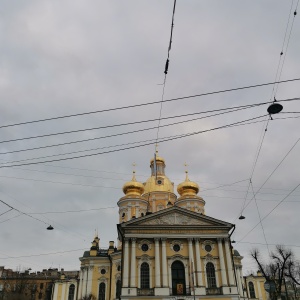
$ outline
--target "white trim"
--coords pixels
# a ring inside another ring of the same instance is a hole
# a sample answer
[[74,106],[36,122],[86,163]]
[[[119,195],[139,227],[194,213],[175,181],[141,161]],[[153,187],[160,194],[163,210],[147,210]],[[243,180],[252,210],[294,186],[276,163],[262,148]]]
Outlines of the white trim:
[[149,268],[149,287],[151,288],[153,287],[152,282],[152,261],[149,256],[145,255],[144,255],[139,259],[138,264],[138,285],[137,283],[138,288],[141,288],[141,266],[144,262],[148,264]]

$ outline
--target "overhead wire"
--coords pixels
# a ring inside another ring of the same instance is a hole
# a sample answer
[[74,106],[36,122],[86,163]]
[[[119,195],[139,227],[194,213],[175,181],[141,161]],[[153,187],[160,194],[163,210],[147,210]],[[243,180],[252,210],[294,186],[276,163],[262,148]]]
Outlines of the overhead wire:
[[[260,103],[244,105],[218,109],[199,112],[190,113],[161,118],[161,120],[165,120],[190,116],[196,115],[200,115],[215,112],[222,112],[220,113],[214,114],[206,116],[199,118],[181,121],[160,126],[163,127],[179,124],[204,118],[215,116],[238,111],[250,108],[261,106],[267,104],[267,102],[262,102],[264,103]],[[54,133],[45,135],[41,135],[29,137],[15,139],[0,141],[0,143],[4,143],[18,141],[23,140],[34,139],[44,137],[74,133],[93,130],[110,128],[113,127],[122,127],[126,125],[132,125],[151,122],[159,120],[157,119],[151,119],[132,122],[117,124],[103,126],[76,130],[61,132]],[[44,146],[5,152],[0,153],[0,155],[4,154],[8,154],[18,152],[34,150],[71,144],[89,141],[106,138],[143,131],[148,129],[142,129],[121,133],[113,134],[105,136],[81,140],[55,144],[53,145]],[[153,127],[150,127],[149,130],[157,128],[157,126]]]
[[0,199],[0,202],[4,204],[13,210],[14,210],[20,213],[21,214],[26,215],[26,216],[36,220],[43,223],[47,225],[51,225],[49,224],[48,224],[42,220],[41,220],[26,213],[10,205],[4,201]]
[[[297,2],[297,4],[293,15],[293,20],[292,20],[289,34],[288,39],[286,45],[286,47],[284,51],[283,59],[280,70],[279,75],[277,79],[280,80],[282,73],[286,57],[290,40],[290,39],[292,32],[296,15],[297,15],[297,9],[299,2],[299,0]],[[277,84],[275,89],[274,96],[274,100],[276,96],[278,90],[279,84]],[[293,6],[293,2],[294,2],[293,0],[292,4]],[[291,11],[290,14],[291,16]],[[289,18],[290,20],[290,15]]]
[[276,171],[291,152],[296,146],[298,143],[300,139],[299,137],[297,140],[288,151],[282,159],[276,166],[274,170],[271,172],[267,178],[255,193],[254,195],[248,202],[245,206],[245,208],[249,205],[257,194],[269,180]]
[[[120,144],[118,145],[106,146],[88,149],[74,151],[62,153],[43,156],[36,158],[31,158],[19,160],[15,160],[14,162],[18,162],[27,161],[35,159],[40,159],[45,158],[54,157],[72,154],[87,152],[94,151],[107,148],[111,148],[121,146],[124,144]],[[240,108],[235,110],[223,112],[203,117],[195,118],[177,122],[167,124],[160,126],[162,127],[166,127],[185,123],[189,122],[196,121],[214,116],[221,115],[228,113],[239,111],[246,108]],[[102,137],[103,138],[121,135],[140,132],[155,129],[158,127],[149,127],[147,128],[141,129],[133,131],[116,134]],[[138,143],[145,142],[145,140],[141,141],[128,143],[125,144],[134,144]],[[8,161],[0,163],[0,165],[9,163],[9,161],[7,162]],[[146,141],[150,141],[154,139],[149,139],[151,140],[147,140]],[[156,141],[157,143],[157,138]]]
[[296,190],[300,185],[300,183],[296,185],[282,200],[267,214],[250,230],[238,241],[237,242],[239,243],[241,241],[253,231],[256,227],[272,213],[276,208]]
[[[0,165],[0,168],[14,167],[16,166],[31,165],[36,164],[53,162],[60,161],[75,159],[100,155],[110,153],[122,151],[131,149],[141,147],[147,146],[155,144],[155,142],[150,142],[140,145],[132,146],[119,149],[115,149],[96,153],[82,155],[64,158],[54,159],[45,161],[33,162],[19,164],[9,165]],[[211,129],[198,131],[190,133],[179,135],[172,136],[159,141],[161,142],[165,142],[174,140],[195,135],[202,133],[211,131],[225,128],[232,127],[235,125],[238,125],[244,122],[246,122],[264,117],[266,115],[262,115],[260,116],[241,121],[225,125]]]
[[176,0],[174,0],[172,16],[171,30],[170,35],[169,44],[167,54],[167,59],[165,65],[164,75],[164,79],[162,93],[160,105],[159,118],[157,127],[156,142],[156,146],[158,143],[158,138],[159,134],[160,126],[162,111],[163,104],[164,100],[165,89],[166,85],[166,81],[169,65],[170,52],[172,44],[173,32],[174,24],[174,20],[176,4]]
[[[275,77],[274,81],[277,81],[278,79],[279,70],[281,65],[282,59],[282,57],[285,52],[284,48],[285,48],[286,39],[289,26],[294,3],[294,0],[292,0],[290,8],[290,10],[286,27],[283,41],[282,45],[279,59],[278,63]],[[275,87],[278,85],[274,84],[272,90],[270,100],[271,102],[273,99],[273,94],[275,97]]]
[[254,190],[251,178],[250,180],[250,184],[251,184],[252,191],[256,206],[258,215],[259,217],[260,223],[262,230],[265,242],[266,242],[266,245],[269,253],[270,255],[269,245],[267,241],[267,240],[264,227],[262,221],[260,212],[257,201]]
[[[160,104],[162,101],[154,101],[150,102],[132,105],[124,106],[113,108],[106,109],[81,113],[67,115],[54,117],[35,120],[5,125],[0,125],[0,129],[3,128],[22,125],[37,123],[42,122],[55,120],[67,118],[80,116],[93,114],[106,112],[125,109],[138,107],[156,104]],[[245,86],[236,88],[233,88],[209,92],[186,96],[169,99],[166,99],[162,102],[169,102],[182,100],[191,98],[200,97],[217,94],[229,92],[242,90],[247,89],[272,85],[278,83],[284,83],[298,81],[300,80],[300,78],[294,78],[292,79],[284,80],[265,83]]]

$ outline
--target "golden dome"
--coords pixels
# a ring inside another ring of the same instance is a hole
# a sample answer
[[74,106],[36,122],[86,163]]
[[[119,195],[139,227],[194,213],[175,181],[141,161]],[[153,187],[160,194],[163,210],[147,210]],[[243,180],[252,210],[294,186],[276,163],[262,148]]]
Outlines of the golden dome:
[[123,185],[123,191],[125,195],[135,195],[140,196],[143,194],[144,190],[144,185],[136,180],[135,175],[135,171],[133,171],[133,176],[131,181],[127,182]]
[[[161,156],[156,155],[156,161],[159,162],[165,163],[165,162],[164,158],[160,157]],[[150,164],[151,166],[154,161],[154,159],[153,157],[150,161]]]
[[144,183],[145,187],[145,193],[161,191],[159,192],[169,192],[173,193],[174,188],[172,183],[167,176],[160,175],[159,177],[152,176]]
[[199,185],[196,183],[189,180],[188,176],[188,172],[186,170],[186,177],[185,181],[181,183],[178,185],[177,190],[180,195],[180,196],[191,195],[197,195],[197,194],[199,191]]

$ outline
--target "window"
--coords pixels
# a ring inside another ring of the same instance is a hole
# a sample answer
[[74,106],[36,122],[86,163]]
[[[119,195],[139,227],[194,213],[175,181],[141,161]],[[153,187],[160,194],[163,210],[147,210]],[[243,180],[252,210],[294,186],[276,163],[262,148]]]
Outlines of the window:
[[254,285],[253,282],[249,282],[248,285],[249,290],[250,298],[256,298],[255,293]]
[[206,268],[206,272],[208,288],[216,288],[216,283],[215,268],[213,264],[214,263],[209,262],[208,264],[207,262]]
[[105,290],[106,286],[105,288],[105,283],[101,282],[103,283],[100,283],[99,287],[99,291],[98,300],[105,300]]
[[40,283],[40,289],[43,289],[44,285],[43,283]]
[[142,263],[140,271],[140,283],[141,289],[149,289],[150,287],[150,280],[149,267],[148,263],[144,262],[145,263]]
[[73,284],[71,284],[69,288],[68,300],[73,300],[74,299],[75,291],[75,285]]
[[101,273],[102,275],[106,274],[106,270],[105,269],[101,269]]
[[180,246],[179,244],[175,244],[173,245],[173,249],[175,252],[179,252],[181,247]]
[[210,244],[206,244],[208,245],[205,245],[205,250],[206,252],[210,252],[212,249],[212,248]]
[[116,298],[120,298],[121,294],[121,280],[117,280],[116,287]]
[[141,247],[142,251],[146,252],[146,250],[147,252],[149,248],[148,244],[143,244]]

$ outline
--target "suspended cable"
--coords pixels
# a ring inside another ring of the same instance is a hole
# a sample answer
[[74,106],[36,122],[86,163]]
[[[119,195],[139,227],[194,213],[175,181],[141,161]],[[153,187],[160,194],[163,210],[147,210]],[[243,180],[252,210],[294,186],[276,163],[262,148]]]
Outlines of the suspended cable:
[[[221,111],[221,113],[210,115],[200,118],[193,119],[172,123],[165,125],[160,126],[165,127],[167,126],[179,124],[187,122],[220,115],[226,113],[234,112],[267,104],[267,102],[263,103],[252,104],[246,105],[233,107],[229,108],[225,108],[214,110],[178,115],[167,117],[161,118],[161,120],[165,120],[203,114],[214,112],[218,112]],[[12,142],[17,141],[23,140],[34,139],[44,137],[48,137],[54,135],[60,135],[80,132],[100,129],[104,129],[114,127],[119,127],[127,125],[132,125],[151,122],[159,120],[158,119],[151,119],[133,122],[118,124],[116,124],[99,127],[90,128],[71,131],[61,132],[51,134],[35,136],[16,139],[3,141],[0,141],[0,143]],[[155,127],[151,127],[147,129],[142,129],[121,133],[103,136],[102,137],[92,138],[76,141],[61,143],[50,145],[25,149],[4,152],[0,154],[6,154],[18,152],[48,148],[49,147],[54,147],[64,145],[95,140],[100,139],[113,137],[121,135],[129,134],[143,131],[157,128],[156,125]]]
[[[294,12],[294,16],[292,21],[290,30],[288,38],[286,47],[284,52],[283,59],[280,70],[279,75],[277,79],[277,81],[279,81],[281,77],[285,61],[289,44],[291,35],[292,33],[294,23],[296,15],[297,15],[297,9],[299,2],[299,0],[297,2],[297,4]],[[274,94],[274,99],[276,96],[279,85],[278,83],[276,86],[276,88]],[[293,5],[293,2],[292,3]]]
[[248,233],[244,235],[238,242],[242,241],[245,237],[249,235],[256,227],[272,213],[278,206],[294,192],[300,185],[300,183],[288,193],[289,194],[285,196],[271,211],[261,219],[261,221],[256,224],[251,230],[247,232]]
[[[75,159],[94,156],[104,154],[122,151],[140,147],[147,146],[155,144],[155,142],[149,142],[144,144],[135,146],[126,147],[124,148],[111,150],[97,153],[82,155],[64,158],[50,160],[37,162],[32,162],[19,164],[9,165],[0,165],[0,168],[12,167],[19,166],[37,164],[52,162],[59,161]],[[264,117],[266,115],[262,115],[257,117],[246,120],[233,123],[207,130],[189,133],[175,136],[160,140],[160,142],[165,142],[195,135],[202,133],[220,129],[229,127],[246,122]]]
[[262,221],[261,216],[258,205],[254,190],[252,182],[252,179],[250,179],[251,188],[252,188],[253,197],[254,197],[257,210],[260,222],[260,223],[262,230],[263,234],[267,247],[267,249],[270,256],[269,244],[268,246],[268,244],[264,228]]
[[[93,114],[106,112],[125,109],[157,104],[161,104],[161,101],[153,101],[155,102],[151,102],[133,105],[119,107],[113,108],[94,111],[82,113],[66,115],[62,116],[55,117],[42,119],[23,122],[5,125],[0,126],[0,128],[4,128],[9,127],[30,124],[35,123],[55,120],[67,118],[80,116]],[[197,97],[201,97],[209,95],[224,93],[228,92],[241,90],[272,85],[278,83],[284,83],[298,81],[300,80],[300,78],[296,78],[292,79],[259,84],[246,86],[237,88],[234,88],[216,91],[198,94],[169,99],[164,100],[163,102],[169,102],[176,101],[193,98]]]
[[[125,144],[120,144],[118,145],[106,146],[89,149],[74,151],[56,154],[49,155],[43,156],[36,158],[31,158],[19,160],[15,160],[14,162],[30,161],[30,160],[37,159],[41,159],[66,155],[94,151],[102,149],[112,148],[120,146],[122,146]],[[212,115],[183,121],[179,122],[172,123],[161,126],[162,127],[164,127],[176,125],[184,123],[198,120],[213,116],[224,114],[229,112],[223,112],[221,113]],[[124,135],[124,134],[140,132],[149,130],[157,128],[155,127],[149,127],[151,128],[147,128],[129,132],[112,135],[113,136]],[[131,144],[135,144],[147,141],[151,141],[154,139],[149,139],[151,140],[147,140],[130,143],[126,143],[126,145]],[[0,165],[10,163],[9,161],[5,162],[2,162]],[[105,136],[108,137],[112,137],[110,136]],[[234,110],[237,111],[239,110]],[[157,138],[156,141],[157,143]]]
[[[278,63],[276,73],[274,82],[278,80],[278,75],[282,60],[282,56],[284,53],[285,52],[284,48],[286,40],[288,30],[291,16],[293,8],[294,0],[292,0],[292,1],[289,14],[287,23],[286,27],[283,41],[281,49],[280,56]],[[272,90],[270,100],[271,102],[273,99],[273,94],[275,91],[276,84],[274,84]]]
[[[258,192],[259,192],[272,176],[283,162],[295,147],[299,141],[300,139],[299,137],[296,142],[293,145],[282,159],[277,165],[275,168],[270,174],[264,182],[260,187],[255,193],[254,195],[256,196]],[[247,204],[246,204],[244,209],[251,203],[254,198],[255,197],[252,197]]]
[[50,225],[41,220],[26,213],[21,211],[20,210],[15,208],[8,204],[4,201],[0,199],[0,202],[4,204],[13,210],[14,210],[20,213],[21,214],[25,215],[29,217],[45,224],[48,225]]
[[[173,10],[172,17],[171,30],[169,43],[168,50],[167,59],[165,65],[164,75],[164,79],[162,93],[160,105],[159,118],[157,127],[156,142],[156,148],[158,144],[158,139],[160,127],[161,118],[165,92],[167,73],[168,73],[169,63],[170,52],[172,43],[173,32],[174,24],[174,20],[176,4],[176,0],[174,0]],[[154,163],[155,175],[156,173],[156,160],[154,157]]]

